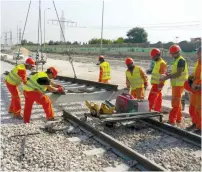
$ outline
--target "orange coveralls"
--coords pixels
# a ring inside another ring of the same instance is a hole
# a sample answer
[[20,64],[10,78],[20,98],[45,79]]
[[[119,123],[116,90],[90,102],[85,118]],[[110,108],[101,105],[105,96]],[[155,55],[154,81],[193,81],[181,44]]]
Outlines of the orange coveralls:
[[[6,79],[5,81],[6,85],[11,95],[11,101],[9,109],[9,113],[13,113],[13,114],[15,117],[20,116],[21,110],[21,103],[20,96],[19,92],[18,85],[14,85],[10,84]],[[26,70],[21,70],[19,68],[17,73],[20,77],[23,83],[26,84],[27,81]]]
[[[197,90],[199,91],[194,91],[194,94],[193,92],[195,100],[193,100],[194,108],[194,112],[196,116],[196,127],[199,129],[201,129],[201,105],[202,107],[201,102],[201,90]],[[202,85],[201,84],[201,60],[202,59],[198,60],[198,64],[196,70],[194,74],[194,84]]]
[[[136,88],[135,90],[131,90],[130,92],[130,96],[131,94],[134,98],[139,99],[144,99],[145,88],[144,87],[142,88]],[[141,78],[142,78],[144,82],[144,86],[147,87],[148,85],[148,79],[146,74],[140,66],[140,72]],[[126,77],[126,85],[128,89],[130,87],[130,83],[128,79]]]
[[[165,84],[161,82],[160,84],[152,84],[152,89],[151,87],[150,93],[148,97],[150,109],[150,112],[153,108],[156,111],[161,112],[162,110],[162,91],[161,93],[162,88],[164,85]],[[162,63],[161,63],[159,71],[159,74],[165,74],[166,72],[166,64]]]

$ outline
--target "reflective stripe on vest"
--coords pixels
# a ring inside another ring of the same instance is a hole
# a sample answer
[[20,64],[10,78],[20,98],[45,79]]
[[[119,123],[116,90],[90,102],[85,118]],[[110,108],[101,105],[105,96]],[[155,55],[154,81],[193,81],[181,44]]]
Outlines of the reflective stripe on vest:
[[155,62],[154,69],[153,67],[151,79],[151,84],[159,84],[160,82],[161,74],[159,72],[160,68],[162,63],[166,64],[164,60],[162,59],[158,60],[160,61]]
[[126,72],[126,76],[128,80],[130,83],[130,88],[131,90],[135,90],[137,88],[143,88],[144,86],[144,82],[141,76],[140,72],[140,68],[139,66],[135,66],[133,71],[131,75],[131,73],[128,69]]
[[103,71],[103,75],[101,79],[104,80],[110,79],[111,78],[110,75],[110,66],[108,62],[104,62],[100,64],[100,68],[101,67]]
[[40,85],[37,83],[37,79],[45,77],[49,78],[48,77],[48,75],[44,72],[38,72],[38,73],[32,76],[31,77],[27,82],[24,87],[23,90],[28,91],[32,91],[36,90],[41,92],[44,93],[45,93],[46,89],[47,89],[46,86],[42,85]]
[[172,67],[172,71],[171,74],[173,74],[177,72],[177,66],[180,59],[181,59],[185,60],[185,68],[183,72],[182,72],[180,77],[172,79],[171,80],[171,86],[183,86],[185,81],[188,79],[188,66],[186,61],[182,56],[178,57],[174,62]]
[[[196,76],[196,72],[198,65],[198,60],[195,64],[194,69],[194,78]],[[202,76],[200,72],[200,80],[202,79]],[[195,80],[198,79],[199,79],[199,78],[195,78]]]
[[18,70],[25,70],[26,72],[26,68],[24,64],[20,64],[18,65],[12,69],[8,75],[6,77],[6,81],[11,84],[14,85],[19,85],[23,82],[22,81],[21,77],[17,74],[18,72]]

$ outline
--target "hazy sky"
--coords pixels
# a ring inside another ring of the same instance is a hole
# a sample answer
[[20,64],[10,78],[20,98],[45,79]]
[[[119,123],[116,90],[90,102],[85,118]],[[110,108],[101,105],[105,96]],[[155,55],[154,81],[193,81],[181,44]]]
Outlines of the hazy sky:
[[[202,0],[105,0],[104,21],[104,29],[103,38],[108,39],[115,39],[118,37],[126,37],[126,33],[130,28],[138,26],[144,27],[148,33],[148,40],[151,42],[163,41],[161,42],[175,41],[175,36],[179,37],[177,41],[185,40],[189,40],[194,37],[201,37],[202,33],[202,19],[201,14]],[[54,0],[60,17],[63,9],[66,20],[76,21],[78,26],[84,26],[88,28],[66,28],[66,41],[73,41],[86,42],[92,38],[100,38],[102,10],[102,0]],[[3,37],[2,32],[7,32],[12,29],[13,34],[13,38],[16,38],[18,24],[23,29],[29,4],[29,0],[19,1],[15,0],[11,1],[7,0],[1,0],[1,35]],[[46,10],[46,41],[53,40],[55,41],[60,40],[60,30],[59,25],[53,25],[49,22],[48,24],[48,19],[57,19],[56,13],[52,1],[42,0],[41,4],[42,6],[42,30],[44,26],[44,9],[51,8],[50,10]],[[38,33],[38,0],[32,0],[31,6],[24,38],[37,43]]]

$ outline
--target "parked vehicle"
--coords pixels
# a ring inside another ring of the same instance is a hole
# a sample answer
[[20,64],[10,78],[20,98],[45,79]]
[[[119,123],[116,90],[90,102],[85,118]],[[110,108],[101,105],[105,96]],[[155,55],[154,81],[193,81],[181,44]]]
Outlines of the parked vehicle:
[[14,52],[13,59],[14,60],[15,60],[18,59],[16,60],[24,59],[24,55],[20,52],[21,53],[17,52],[15,54]]

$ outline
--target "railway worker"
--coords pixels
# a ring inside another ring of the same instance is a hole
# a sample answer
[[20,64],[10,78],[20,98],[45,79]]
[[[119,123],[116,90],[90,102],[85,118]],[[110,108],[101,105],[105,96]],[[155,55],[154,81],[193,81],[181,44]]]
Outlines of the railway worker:
[[23,83],[24,84],[26,84],[27,80],[27,74],[26,70],[30,70],[31,71],[35,66],[35,61],[31,58],[27,58],[27,59],[24,64],[20,64],[14,67],[5,78],[5,82],[9,92],[10,92],[11,96],[11,101],[10,106],[8,112],[13,114],[14,118],[21,119],[22,119],[21,112],[21,102],[18,87],[19,86]]
[[109,83],[109,81],[111,78],[110,71],[111,73],[110,65],[107,61],[106,63],[104,56],[100,55],[102,56],[99,56],[99,59],[98,59],[100,67],[99,79],[98,82],[105,83]]
[[186,61],[180,54],[181,48],[177,45],[172,45],[169,50],[169,51],[171,55],[174,59],[174,61],[172,65],[172,69],[171,73],[166,75],[161,78],[161,81],[166,81],[164,80],[170,79],[172,88],[172,109],[169,114],[169,120],[168,122],[173,125],[175,125],[177,121],[177,123],[181,123],[182,119],[182,107],[181,100],[182,94],[184,90],[184,84],[187,79],[188,79],[188,66]]
[[188,81],[185,82],[185,89],[191,93],[190,99],[190,103],[189,112],[192,119],[192,125],[186,129],[189,129],[187,130],[198,129],[194,132],[201,132],[201,46],[197,51],[198,60],[197,61],[195,65],[193,74],[189,76]]
[[33,103],[35,102],[38,104],[42,105],[46,115],[46,119],[49,120],[54,120],[54,113],[50,99],[47,95],[44,94],[47,89],[51,92],[57,92],[61,93],[65,91],[64,90],[62,86],[54,83],[51,80],[51,79],[56,78],[58,72],[56,68],[52,67],[49,67],[46,72],[39,72],[31,77],[25,85],[23,89],[24,94],[25,98],[24,117],[23,115],[24,123],[29,123],[30,121],[31,114]]
[[152,108],[155,111],[161,112],[162,110],[162,93],[161,91],[165,83],[160,81],[162,74],[165,74],[166,72],[166,62],[162,59],[160,50],[156,48],[153,48],[150,54],[152,58],[155,62],[153,70],[152,69],[151,79],[152,89],[151,87],[150,93],[148,98],[149,102],[149,107],[151,112]]
[[146,87],[147,89],[148,83],[148,79],[145,73],[141,67],[137,65],[134,64],[134,60],[132,58],[128,57],[127,59],[126,57],[125,64],[126,64],[128,69],[127,68],[126,75],[126,84],[127,88],[130,88],[130,93],[134,98],[139,99],[144,99],[144,94]]

